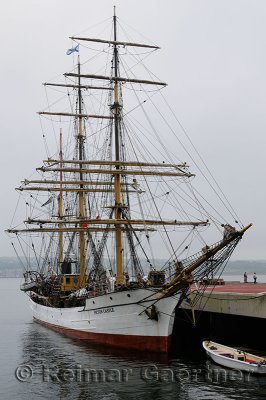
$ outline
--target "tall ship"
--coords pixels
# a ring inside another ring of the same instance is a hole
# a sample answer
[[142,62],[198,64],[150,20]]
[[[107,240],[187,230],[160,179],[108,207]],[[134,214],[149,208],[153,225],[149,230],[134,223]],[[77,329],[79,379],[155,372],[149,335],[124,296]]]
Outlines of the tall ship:
[[[220,206],[216,210],[194,184],[195,174],[188,163],[178,157],[179,149],[188,156],[173,124],[177,122],[164,94],[166,84],[158,79],[143,62],[148,56],[152,57],[160,47],[128,39],[115,13],[110,21],[112,35],[104,38],[72,36],[72,47],[66,52],[73,62],[71,71],[64,74],[61,80],[44,84],[47,95],[47,108],[39,112],[46,157],[30,178],[24,180],[18,188],[20,209],[26,210],[26,218],[18,210],[9,230],[12,245],[24,268],[24,280],[20,287],[29,297],[34,320],[71,336],[117,347],[167,353],[170,346],[176,308],[195,291],[200,295],[204,289],[204,282],[222,271],[244,233],[249,227],[238,222],[225,197],[221,201],[227,210],[227,216],[221,217]],[[163,114],[166,108],[171,113],[170,119]],[[157,106],[158,99],[163,105]]]

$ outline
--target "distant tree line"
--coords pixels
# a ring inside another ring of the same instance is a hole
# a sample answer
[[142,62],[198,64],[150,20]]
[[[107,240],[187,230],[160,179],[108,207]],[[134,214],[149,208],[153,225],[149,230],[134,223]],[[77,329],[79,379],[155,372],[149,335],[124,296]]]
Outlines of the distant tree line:
[[[266,275],[266,260],[232,260],[234,261],[229,261],[224,271],[224,274],[229,275],[238,275],[242,276],[244,272],[251,273],[256,272],[257,274]],[[21,277],[24,271],[20,261],[15,257],[0,257],[0,277]],[[166,260],[160,259],[156,259],[155,262],[157,268],[159,269],[167,264]],[[141,260],[145,271],[149,269],[144,267],[147,265],[146,260]],[[32,269],[37,268],[32,265]]]

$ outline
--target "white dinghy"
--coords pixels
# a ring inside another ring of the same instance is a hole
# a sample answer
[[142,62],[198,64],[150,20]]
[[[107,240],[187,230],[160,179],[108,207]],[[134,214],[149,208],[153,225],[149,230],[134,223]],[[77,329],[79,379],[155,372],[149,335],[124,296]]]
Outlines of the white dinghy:
[[241,350],[222,345],[212,341],[207,340],[202,343],[205,350],[208,356],[216,363],[225,367],[235,369],[258,374],[266,374],[266,358],[254,355]]

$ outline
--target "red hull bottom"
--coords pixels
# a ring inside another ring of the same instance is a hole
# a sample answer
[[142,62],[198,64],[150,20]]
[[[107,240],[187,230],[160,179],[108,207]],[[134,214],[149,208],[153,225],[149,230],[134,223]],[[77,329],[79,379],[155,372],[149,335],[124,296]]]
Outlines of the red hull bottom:
[[97,343],[112,346],[118,348],[133,349],[141,351],[148,351],[162,353],[167,353],[169,349],[171,342],[171,336],[166,337],[150,336],[145,336],[110,334],[98,333],[86,332],[67,328],[48,323],[38,319],[34,318],[35,321],[54,330],[62,333],[68,336],[75,338],[86,340],[93,341]]

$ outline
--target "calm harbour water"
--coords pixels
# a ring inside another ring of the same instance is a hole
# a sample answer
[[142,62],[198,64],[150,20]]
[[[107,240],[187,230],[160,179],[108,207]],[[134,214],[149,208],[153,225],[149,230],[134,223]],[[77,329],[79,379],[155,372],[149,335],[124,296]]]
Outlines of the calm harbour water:
[[24,400],[39,399],[81,400],[90,399],[95,400],[154,399],[191,399],[195,400],[208,399],[212,400],[239,399],[266,399],[266,377],[260,377],[244,375],[239,371],[224,370],[206,360],[204,353],[199,348],[192,348],[185,350],[184,346],[175,354],[164,357],[148,354],[139,354],[122,351],[116,351],[69,338],[33,322],[29,308],[27,296],[19,291],[20,279],[0,279],[0,313],[1,317],[0,338],[1,369],[0,380],[0,399]]

